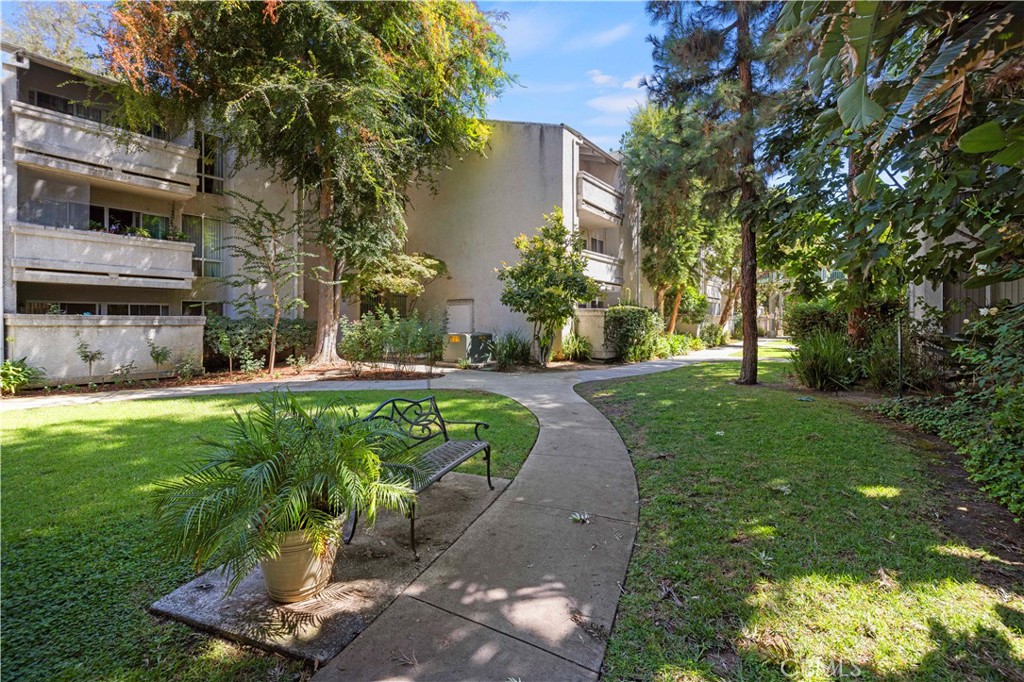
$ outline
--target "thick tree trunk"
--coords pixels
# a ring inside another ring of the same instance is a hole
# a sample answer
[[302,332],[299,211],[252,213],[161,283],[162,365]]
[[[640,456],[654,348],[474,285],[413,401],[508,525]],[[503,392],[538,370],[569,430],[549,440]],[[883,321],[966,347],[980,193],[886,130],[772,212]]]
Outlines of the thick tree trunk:
[[740,375],[737,383],[745,385],[756,384],[758,371],[757,322],[757,270],[756,247],[753,213],[751,206],[756,199],[756,191],[752,177],[755,161],[754,147],[753,86],[751,66],[752,50],[747,6],[742,2],[736,4],[737,16],[737,43],[738,67],[741,90],[739,108],[743,137],[739,151],[740,172],[741,236],[741,299],[743,343],[743,352]]
[[[309,366],[326,366],[340,363],[341,359],[337,352],[338,328],[340,317],[340,286],[337,282],[337,262],[329,247],[319,244],[318,253],[322,270],[317,282],[318,297],[317,316],[317,338],[314,353]],[[319,216],[321,220],[329,219],[333,207],[333,193],[330,188],[331,171],[329,166],[325,165],[320,189]]]
[[672,313],[668,325],[667,333],[670,335],[674,334],[677,323],[679,309],[683,292],[683,287],[677,287],[675,296],[673,302]]

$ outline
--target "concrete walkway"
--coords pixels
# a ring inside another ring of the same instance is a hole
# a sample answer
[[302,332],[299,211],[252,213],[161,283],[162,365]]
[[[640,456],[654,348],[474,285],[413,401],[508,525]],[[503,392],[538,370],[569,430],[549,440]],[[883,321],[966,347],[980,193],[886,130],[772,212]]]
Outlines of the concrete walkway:
[[[255,392],[276,386],[298,391],[377,389],[479,389],[514,398],[538,417],[539,436],[523,467],[507,490],[348,647],[317,673],[316,682],[348,680],[596,680],[599,674],[633,545],[638,519],[638,488],[628,452],[611,423],[572,389],[578,383],[648,374],[706,361],[735,361],[736,344],[673,359],[574,372],[507,374],[461,370],[433,380],[370,382],[292,381],[256,384],[170,388],[4,401],[2,410],[137,399]],[[573,513],[587,513],[587,522],[573,521]]]

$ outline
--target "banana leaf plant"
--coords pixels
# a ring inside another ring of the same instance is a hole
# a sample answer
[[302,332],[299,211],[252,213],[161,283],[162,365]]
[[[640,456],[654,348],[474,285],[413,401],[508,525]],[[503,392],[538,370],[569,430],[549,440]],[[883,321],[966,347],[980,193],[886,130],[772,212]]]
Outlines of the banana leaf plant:
[[253,408],[243,415],[237,411],[222,440],[202,439],[207,448],[202,457],[185,468],[181,476],[158,483],[155,512],[158,530],[172,559],[189,559],[197,572],[206,568],[222,569],[231,575],[228,594],[262,561],[277,558],[284,532],[302,531],[320,557],[341,537],[340,515],[354,509],[371,523],[379,510],[396,510],[408,514],[415,499],[412,486],[418,474],[414,453],[405,452],[401,437],[377,423],[360,421],[355,409],[338,401],[310,408],[303,407],[291,392],[269,391],[259,395]]

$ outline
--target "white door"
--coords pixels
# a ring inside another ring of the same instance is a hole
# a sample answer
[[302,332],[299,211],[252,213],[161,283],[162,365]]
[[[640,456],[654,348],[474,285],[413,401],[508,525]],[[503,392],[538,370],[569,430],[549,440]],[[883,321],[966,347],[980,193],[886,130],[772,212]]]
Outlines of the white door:
[[463,333],[471,333],[474,331],[473,326],[473,300],[453,300],[447,302],[448,333],[454,334]]

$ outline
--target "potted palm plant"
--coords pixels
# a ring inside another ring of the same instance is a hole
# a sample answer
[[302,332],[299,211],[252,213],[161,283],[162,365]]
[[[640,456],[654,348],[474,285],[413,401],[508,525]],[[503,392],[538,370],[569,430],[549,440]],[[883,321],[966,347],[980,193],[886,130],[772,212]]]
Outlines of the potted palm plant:
[[371,520],[381,508],[409,512],[415,497],[407,479],[394,475],[394,468],[381,462],[400,459],[398,439],[379,426],[359,420],[354,409],[337,402],[305,409],[291,393],[274,391],[259,394],[254,408],[244,415],[237,412],[223,440],[203,440],[208,449],[201,459],[188,466],[180,477],[157,484],[157,525],[173,558],[190,558],[196,569],[217,568],[230,574],[228,594],[255,568],[261,565],[268,594],[278,602],[297,602],[315,596],[329,581],[341,532],[340,517],[352,509]]

